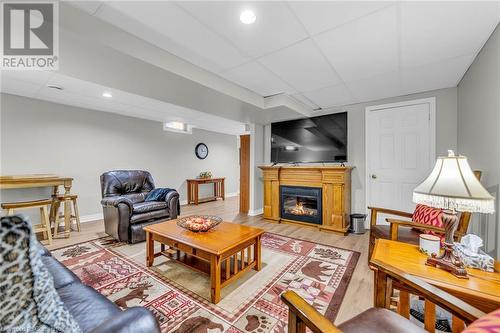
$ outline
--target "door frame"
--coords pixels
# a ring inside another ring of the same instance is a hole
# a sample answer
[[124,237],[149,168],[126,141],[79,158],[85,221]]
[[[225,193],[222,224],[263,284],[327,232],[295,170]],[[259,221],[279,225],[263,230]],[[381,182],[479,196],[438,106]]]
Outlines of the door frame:
[[370,174],[368,153],[369,123],[369,113],[392,108],[423,104],[429,104],[430,116],[430,161],[431,169],[434,164],[436,159],[436,97],[428,97],[430,98],[425,98],[385,104],[369,106],[365,108],[365,212],[368,213],[368,207],[370,204]]
[[248,214],[250,206],[250,158],[251,160],[250,152],[251,138],[250,134],[243,134],[238,137],[239,141],[239,207],[239,212],[241,213]]

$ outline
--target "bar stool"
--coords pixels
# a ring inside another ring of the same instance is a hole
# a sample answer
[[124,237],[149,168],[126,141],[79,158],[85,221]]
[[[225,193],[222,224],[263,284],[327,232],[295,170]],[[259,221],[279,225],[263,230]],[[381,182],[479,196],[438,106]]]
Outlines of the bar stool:
[[55,238],[58,232],[58,227],[60,224],[61,219],[64,219],[64,213],[66,210],[66,205],[69,205],[70,217],[69,222],[69,226],[65,226],[65,232],[71,232],[71,227],[72,221],[75,221],[78,232],[82,231],[81,230],[79,213],[77,204],[77,200],[78,196],[74,194],[63,194],[56,197],[59,203],[58,207],[63,207],[62,213],[56,212],[56,220],[54,226],[54,236]]
[[7,210],[7,215],[14,215],[15,210],[28,209],[35,208],[39,208],[40,212],[40,216],[41,224],[34,226],[34,232],[43,232],[44,238],[47,238],[49,246],[52,244],[52,239],[50,222],[49,215],[49,208],[52,203],[52,199],[41,199],[43,200],[26,201],[22,202],[2,203],[0,208]]

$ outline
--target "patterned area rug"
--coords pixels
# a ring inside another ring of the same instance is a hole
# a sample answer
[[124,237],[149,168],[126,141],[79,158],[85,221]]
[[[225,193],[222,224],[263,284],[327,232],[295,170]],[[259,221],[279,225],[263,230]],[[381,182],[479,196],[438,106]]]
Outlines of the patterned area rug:
[[209,277],[165,257],[157,257],[152,268],[145,267],[145,243],[130,245],[116,242],[108,238],[103,238],[53,251],[52,254],[75,273],[86,284],[94,288],[122,308],[140,305],[148,308],[156,315],[164,332],[186,333],[191,332],[253,332],[257,333],[278,332],[286,332],[287,320],[287,307],[280,301],[279,294],[288,289],[294,290],[328,318],[334,321],[359,257],[360,253],[269,233],[265,233],[262,239],[262,254],[263,268],[260,272],[251,271],[234,283],[222,289],[222,300],[216,305],[209,303]]

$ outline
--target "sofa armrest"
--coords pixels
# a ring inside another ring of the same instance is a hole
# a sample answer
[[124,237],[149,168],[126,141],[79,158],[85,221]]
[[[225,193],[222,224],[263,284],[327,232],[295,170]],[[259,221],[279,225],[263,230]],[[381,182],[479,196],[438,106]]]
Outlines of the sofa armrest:
[[176,191],[171,191],[166,195],[165,200],[167,203],[170,210],[170,217],[174,219],[175,218],[180,214],[180,212],[179,193]]
[[150,311],[142,307],[132,307],[110,318],[100,325],[91,331],[91,333],[134,333],[138,332],[151,333],[160,333],[160,328],[156,319]]
[[119,204],[122,203],[127,205],[131,214],[133,208],[133,204],[131,200],[125,197],[121,196],[114,196],[112,197],[106,197],[101,200],[101,205],[104,207],[118,207]]

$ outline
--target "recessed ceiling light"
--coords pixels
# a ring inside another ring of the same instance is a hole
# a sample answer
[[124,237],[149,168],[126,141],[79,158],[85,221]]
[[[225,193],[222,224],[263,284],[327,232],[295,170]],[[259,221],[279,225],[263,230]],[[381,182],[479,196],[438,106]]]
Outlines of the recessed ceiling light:
[[48,85],[47,87],[51,89],[54,89],[62,91],[64,88],[62,86],[54,85]]
[[244,10],[240,15],[240,21],[245,24],[253,24],[256,20],[256,16],[254,12],[250,10]]
[[108,98],[112,98],[112,94],[108,92],[104,92],[102,95],[103,97]]

